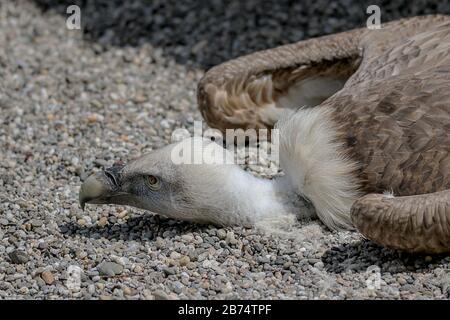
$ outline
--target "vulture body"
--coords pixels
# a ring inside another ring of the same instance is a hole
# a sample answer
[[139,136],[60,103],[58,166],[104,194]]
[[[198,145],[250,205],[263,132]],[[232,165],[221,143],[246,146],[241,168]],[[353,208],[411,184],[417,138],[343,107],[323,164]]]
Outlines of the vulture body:
[[[237,58],[209,70],[199,83],[198,98],[201,113],[211,127],[221,129],[271,129],[275,126],[279,131],[281,165],[286,174],[280,179],[268,181],[251,177],[236,166],[226,169],[222,165],[179,166],[168,164],[173,145],[136,160],[124,167],[114,167],[90,177],[83,185],[80,192],[80,203],[115,203],[131,205],[181,219],[220,224],[254,224],[257,220],[298,209],[298,195],[309,200],[323,223],[333,229],[357,229],[366,237],[384,246],[415,252],[437,253],[450,251],[450,16],[423,16],[387,23],[379,30],[359,29],[295,43]],[[136,190],[136,173],[166,186],[169,198]],[[203,140],[197,148],[202,150],[211,144]],[[199,180],[202,175],[208,182]]]

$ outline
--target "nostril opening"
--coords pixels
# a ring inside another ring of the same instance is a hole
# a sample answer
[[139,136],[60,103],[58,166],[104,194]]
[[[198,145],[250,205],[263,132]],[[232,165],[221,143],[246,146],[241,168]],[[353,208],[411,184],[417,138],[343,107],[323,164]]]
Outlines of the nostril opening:
[[113,166],[104,170],[104,173],[113,184],[113,185],[117,187],[119,185],[118,180],[120,173],[124,166],[124,164],[114,164]]
[[117,179],[115,175],[113,174],[115,173],[110,172],[109,169],[106,169],[104,172],[105,176],[113,183],[113,185],[117,187],[118,185]]

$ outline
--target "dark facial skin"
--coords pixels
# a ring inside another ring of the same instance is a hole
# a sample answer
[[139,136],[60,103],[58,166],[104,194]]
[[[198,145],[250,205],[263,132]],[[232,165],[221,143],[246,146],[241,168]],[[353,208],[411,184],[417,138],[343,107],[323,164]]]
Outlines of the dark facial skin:
[[85,203],[92,204],[108,204],[127,205],[148,210],[160,214],[166,215],[173,211],[175,205],[178,207],[180,203],[186,203],[187,198],[183,200],[181,184],[176,182],[172,183],[161,177],[156,173],[152,174],[148,172],[137,172],[128,170],[124,170],[125,166],[121,164],[106,169],[89,177],[82,186],[80,190],[80,204],[84,210]]

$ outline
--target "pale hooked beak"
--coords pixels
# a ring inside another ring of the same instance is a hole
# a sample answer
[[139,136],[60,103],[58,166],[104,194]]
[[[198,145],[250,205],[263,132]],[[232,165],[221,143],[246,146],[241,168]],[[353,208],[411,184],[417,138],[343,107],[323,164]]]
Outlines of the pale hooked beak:
[[82,209],[84,210],[86,203],[93,204],[106,204],[111,202],[111,198],[120,194],[119,179],[119,174],[123,166],[117,166],[117,165],[102,171],[94,174],[88,177],[84,183],[81,186],[79,194],[79,202]]

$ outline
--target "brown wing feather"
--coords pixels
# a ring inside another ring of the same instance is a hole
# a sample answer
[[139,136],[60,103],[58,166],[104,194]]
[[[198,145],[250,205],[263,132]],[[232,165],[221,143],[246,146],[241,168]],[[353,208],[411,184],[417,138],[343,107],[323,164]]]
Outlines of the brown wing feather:
[[450,190],[446,190],[429,194],[394,198],[376,194],[367,195],[356,201],[352,208],[352,220],[357,229],[368,238],[382,245],[411,252],[441,253],[450,251]]
[[[433,192],[450,188],[450,86],[450,21],[434,29],[394,44],[396,53],[391,48],[377,58],[378,69],[374,62],[365,64],[371,71],[361,71],[365,76],[365,80],[350,80],[346,87],[324,103],[334,110],[335,122],[342,125],[341,136],[347,143],[350,154],[363,165],[359,174],[365,185],[366,192],[380,192],[392,189],[397,195],[407,195]],[[410,59],[411,48],[415,48],[414,59]]]
[[[267,110],[275,110],[281,106],[280,98],[286,95],[289,89],[302,80],[318,77],[330,77],[347,79],[355,73],[350,79],[353,83],[379,76],[371,74],[372,64],[377,61],[379,54],[389,46],[400,39],[404,39],[444,20],[445,16],[425,16],[406,19],[387,23],[383,26],[383,30],[370,30],[363,28],[303,41],[247,55],[224,63],[209,70],[198,84],[198,102],[201,113],[210,126],[223,131],[228,128],[271,128],[277,120],[277,113],[274,117],[266,116]],[[363,65],[358,68],[363,57]]]
[[450,46],[450,17],[426,30],[412,37],[396,41],[376,58],[369,58],[361,63],[361,70],[347,83],[349,90],[343,90],[328,101],[333,107],[336,122],[342,124],[341,139],[346,139],[349,151],[361,165],[359,175],[364,184],[365,191],[378,193],[389,189],[401,197],[391,197],[378,194],[369,194],[357,200],[353,205],[351,211],[352,222],[363,235],[381,245],[413,252],[440,253],[450,251]]
[[329,75],[349,77],[356,69],[359,63],[360,52],[358,47],[359,37],[363,32],[362,28],[334,35],[321,37],[258,52],[232,60],[210,69],[200,81],[198,87],[198,101],[201,113],[210,126],[222,130],[229,128],[260,128],[273,127],[275,120],[267,121],[261,115],[260,111],[271,106],[295,83],[312,76]]

